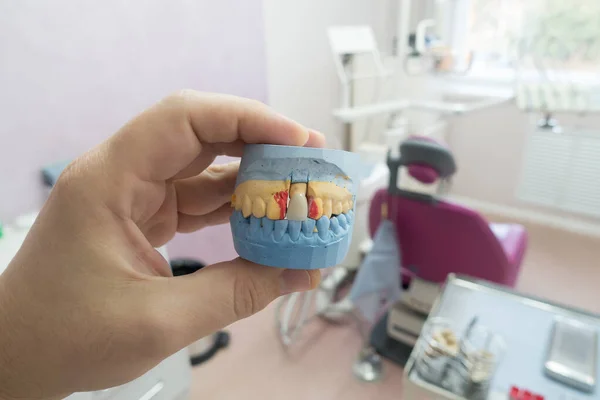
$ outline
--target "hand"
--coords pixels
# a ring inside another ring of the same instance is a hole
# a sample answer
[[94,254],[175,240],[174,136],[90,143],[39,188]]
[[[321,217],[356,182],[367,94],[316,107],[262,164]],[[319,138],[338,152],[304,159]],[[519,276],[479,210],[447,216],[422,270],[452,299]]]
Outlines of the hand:
[[190,232],[227,221],[231,213],[230,201],[239,164],[211,165],[217,155],[241,156],[244,143],[265,143],[320,147],[324,145],[324,137],[276,114],[260,103],[233,97],[185,91],[166,99],[133,120],[105,142],[72,163],[61,176],[19,252],[0,279],[0,399],[47,399],[62,398],[74,392],[102,389],[125,383],[143,374],[165,358],[197,340],[258,311],[282,294],[315,288],[321,278],[318,271],[285,270],[261,266],[239,259],[209,266],[191,275],[173,278],[169,265],[155,249],[169,241],[176,232]]

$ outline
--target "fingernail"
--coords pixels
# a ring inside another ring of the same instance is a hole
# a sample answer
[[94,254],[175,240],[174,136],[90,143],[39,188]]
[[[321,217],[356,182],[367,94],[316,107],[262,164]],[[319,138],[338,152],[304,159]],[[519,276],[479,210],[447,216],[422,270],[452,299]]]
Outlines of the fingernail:
[[311,280],[310,276],[307,271],[303,270],[296,270],[288,269],[283,272],[281,276],[281,290],[282,294],[289,294],[289,293],[306,291],[311,289]]

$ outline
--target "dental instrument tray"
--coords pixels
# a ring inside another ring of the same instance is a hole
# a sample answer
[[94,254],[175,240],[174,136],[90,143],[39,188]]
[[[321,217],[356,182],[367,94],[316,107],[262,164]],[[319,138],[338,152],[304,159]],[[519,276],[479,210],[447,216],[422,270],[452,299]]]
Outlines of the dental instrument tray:
[[230,219],[235,251],[244,259],[267,266],[295,269],[319,269],[336,265],[344,260],[351,242],[354,219],[354,208],[361,164],[358,154],[340,150],[285,146],[252,144],[245,147],[231,204],[235,209]]
[[[429,316],[426,326],[439,326],[436,321],[451,321],[453,330],[458,333],[466,332],[474,316],[479,316],[486,328],[502,338],[501,360],[496,366],[489,385],[488,400],[494,399],[521,398],[553,400],[596,400],[600,398],[597,387],[591,390],[582,390],[548,375],[544,368],[544,362],[551,360],[571,368],[574,372],[582,370],[573,363],[573,356],[564,354],[564,349],[557,353],[552,351],[553,330],[556,326],[556,321],[576,321],[579,329],[585,325],[584,336],[590,337],[589,331],[600,332],[600,315],[517,292],[505,286],[464,276],[460,277],[450,274]],[[404,370],[403,398],[431,398],[453,400],[465,400],[471,397],[456,394],[441,385],[433,383],[431,377],[423,376],[421,356],[429,343],[427,334],[432,329],[424,329]],[[470,335],[462,335],[478,348],[477,343],[485,343],[485,348],[490,349],[485,335],[478,335],[474,327]],[[593,375],[595,382],[600,378],[600,358],[592,356],[595,363]],[[528,397],[510,397],[513,392],[529,393]],[[583,345],[577,350],[580,358],[589,347]],[[591,369],[587,363],[586,374]],[[570,334],[563,339],[570,339]]]

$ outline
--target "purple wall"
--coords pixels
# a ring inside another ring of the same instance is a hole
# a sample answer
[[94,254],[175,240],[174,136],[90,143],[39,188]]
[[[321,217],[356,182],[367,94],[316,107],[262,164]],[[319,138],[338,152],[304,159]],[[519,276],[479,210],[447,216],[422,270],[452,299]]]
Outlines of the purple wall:
[[[118,0],[91,1],[57,0],[50,2],[20,0],[0,2],[0,220],[9,221],[17,215],[39,208],[45,197],[39,175],[40,168],[46,164],[74,157],[106,138],[134,115],[172,91],[183,88],[224,92],[266,100],[267,89],[261,0],[194,0],[152,0],[125,2]],[[210,263],[234,256],[228,225],[207,232],[178,236],[169,248],[172,256],[197,256]]]

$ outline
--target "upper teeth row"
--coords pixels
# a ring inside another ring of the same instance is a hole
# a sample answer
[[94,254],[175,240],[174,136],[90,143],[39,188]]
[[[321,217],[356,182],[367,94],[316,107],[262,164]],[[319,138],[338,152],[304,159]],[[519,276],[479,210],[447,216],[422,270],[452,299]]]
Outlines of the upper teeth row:
[[[322,215],[329,218],[333,215],[338,215],[347,212],[352,209],[353,203],[351,200],[342,201],[329,199],[314,199],[308,200],[304,194],[298,193],[294,193],[287,203],[287,212],[281,212],[280,204],[274,199],[270,199],[266,202],[259,197],[252,200],[249,196],[244,196],[240,207],[234,207],[238,210],[241,210],[244,217],[246,218],[252,215],[258,218],[266,217],[273,220],[284,219],[302,221],[309,218],[309,201],[315,201],[315,209],[319,210],[317,215],[311,216],[314,219],[319,219]],[[284,218],[281,218],[283,214]]]
[[338,186],[332,182],[310,181],[306,183],[291,183],[287,181],[275,181],[249,180],[238,185],[232,198],[232,205],[236,210],[240,210],[245,218],[253,215],[258,218],[266,217],[273,220],[285,219],[302,221],[308,218],[317,220],[324,215],[329,218],[333,215],[338,215],[353,209],[353,196],[347,188]]

